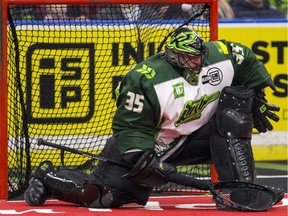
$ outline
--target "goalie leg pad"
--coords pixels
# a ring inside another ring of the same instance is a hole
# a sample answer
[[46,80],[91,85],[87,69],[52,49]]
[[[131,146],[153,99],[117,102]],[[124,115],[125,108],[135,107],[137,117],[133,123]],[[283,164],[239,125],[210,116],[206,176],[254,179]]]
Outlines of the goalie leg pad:
[[44,179],[45,183],[51,191],[54,198],[64,201],[81,205],[88,207],[95,208],[101,208],[110,207],[113,203],[113,198],[112,194],[108,188],[100,185],[91,184],[87,181],[88,177],[83,173],[79,171],[70,169],[62,169],[55,172],[50,173],[46,174]]
[[218,133],[212,134],[210,143],[212,158],[217,172],[219,176],[220,180],[234,180],[255,182],[255,168],[253,154],[251,145],[252,127],[253,129],[252,108],[254,90],[248,89],[244,87],[227,87],[223,89],[220,97],[218,109],[216,113],[216,118]]
[[213,162],[215,165],[216,170],[220,180],[223,181],[235,180],[242,181],[255,182],[255,168],[253,155],[250,140],[238,139],[227,140],[219,135],[214,133],[211,138],[211,151]]

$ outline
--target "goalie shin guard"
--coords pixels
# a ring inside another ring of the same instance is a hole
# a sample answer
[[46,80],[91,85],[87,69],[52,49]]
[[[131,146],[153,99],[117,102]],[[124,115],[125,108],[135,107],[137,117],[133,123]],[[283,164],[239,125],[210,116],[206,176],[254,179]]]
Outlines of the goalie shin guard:
[[60,170],[53,173],[48,173],[45,177],[45,183],[51,191],[54,198],[64,201],[81,205],[92,208],[102,208],[109,207],[113,206],[113,198],[112,194],[108,188],[100,185],[87,183],[87,176],[81,172],[75,170],[65,169]]
[[220,180],[224,181],[233,180],[255,182],[255,168],[253,154],[251,146],[251,140],[253,124],[251,111],[253,99],[254,90],[240,87],[227,87],[224,88],[220,97],[219,106],[216,115],[217,126],[218,128],[218,133],[212,135],[210,145],[211,143],[211,152],[213,161]]

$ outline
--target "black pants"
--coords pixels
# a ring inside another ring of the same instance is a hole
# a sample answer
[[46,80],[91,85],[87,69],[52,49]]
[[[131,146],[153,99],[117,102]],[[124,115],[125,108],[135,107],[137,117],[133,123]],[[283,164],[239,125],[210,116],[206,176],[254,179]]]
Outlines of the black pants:
[[[113,195],[114,202],[113,206],[120,206],[124,204],[132,203],[136,203],[140,205],[145,205],[147,202],[150,195],[152,191],[152,188],[141,186],[126,179],[120,177],[122,176],[130,171],[130,169],[119,165],[115,165],[108,162],[99,161],[99,162],[93,173],[90,178],[90,181],[99,184],[107,186],[110,188]],[[108,140],[101,154],[101,156],[115,160],[122,161],[121,155],[117,147],[117,142],[115,138],[111,136]]]
[[216,119],[212,118],[207,124],[203,126],[199,129],[188,136],[184,143],[182,145],[175,153],[165,160],[165,162],[170,163],[176,165],[188,165],[197,164],[208,163],[212,162],[211,156],[210,145],[210,139],[212,134],[217,132],[217,128]]
[[[111,189],[115,201],[114,206],[120,206],[129,203],[137,203],[145,206],[152,191],[152,188],[144,187],[120,177],[130,171],[130,170],[124,167],[106,162],[100,161],[91,176],[91,181],[107,186]],[[213,118],[205,125],[190,135],[184,143],[173,155],[164,161],[176,165],[182,165],[207,163],[211,160],[210,143],[210,138],[212,134],[217,128],[215,119]],[[111,136],[108,140],[101,154],[103,157],[115,160],[122,161],[121,155],[117,147],[117,142],[115,138]]]

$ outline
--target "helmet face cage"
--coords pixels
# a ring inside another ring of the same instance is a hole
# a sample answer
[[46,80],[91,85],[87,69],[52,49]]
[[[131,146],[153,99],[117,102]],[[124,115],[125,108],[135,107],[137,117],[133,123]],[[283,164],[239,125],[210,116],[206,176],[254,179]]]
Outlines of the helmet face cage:
[[192,55],[184,53],[178,53],[178,58],[179,62],[182,66],[184,68],[197,73],[201,73],[200,72],[202,68],[203,62],[203,56],[201,55]]
[[202,69],[206,53],[206,47],[202,38],[194,31],[189,29],[184,28],[175,32],[172,36],[170,41],[166,45],[165,49],[165,53],[169,62],[175,66],[180,68],[185,69],[185,74],[184,78],[188,81],[185,77],[189,78],[189,84],[193,79],[193,85],[195,85],[195,78],[198,82],[198,76]]

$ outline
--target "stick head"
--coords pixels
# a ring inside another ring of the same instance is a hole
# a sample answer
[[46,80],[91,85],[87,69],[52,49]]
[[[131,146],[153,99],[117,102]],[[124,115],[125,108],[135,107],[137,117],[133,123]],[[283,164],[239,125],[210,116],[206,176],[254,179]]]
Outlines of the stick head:
[[212,192],[213,197],[212,197],[216,204],[217,209],[229,211],[236,211],[234,210],[243,211],[265,211],[269,209],[274,205],[278,198],[276,193],[266,187],[259,185],[247,182],[229,181],[224,182],[219,182],[210,186],[211,194]]

